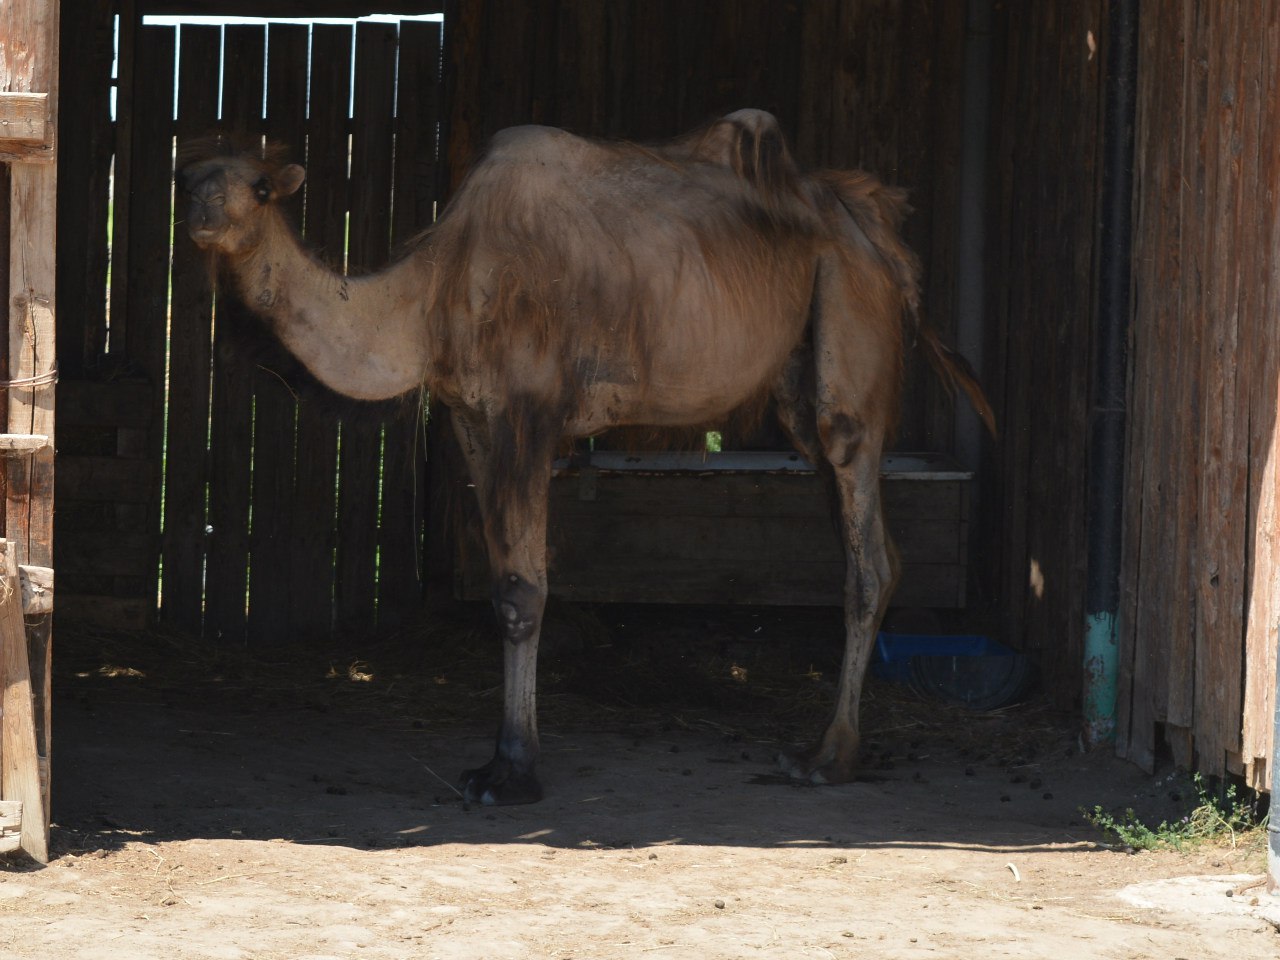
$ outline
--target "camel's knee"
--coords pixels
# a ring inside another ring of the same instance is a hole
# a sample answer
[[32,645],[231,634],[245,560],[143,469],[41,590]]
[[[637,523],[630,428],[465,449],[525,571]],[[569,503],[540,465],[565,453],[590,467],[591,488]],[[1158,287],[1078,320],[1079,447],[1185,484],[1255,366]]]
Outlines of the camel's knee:
[[818,434],[826,458],[836,468],[850,466],[859,453],[864,450],[868,442],[868,431],[864,422],[851,414],[841,411],[821,411],[818,417]]
[[544,589],[516,574],[511,573],[500,576],[495,586],[493,604],[505,640],[515,643],[523,643],[535,635],[541,619],[546,597]]

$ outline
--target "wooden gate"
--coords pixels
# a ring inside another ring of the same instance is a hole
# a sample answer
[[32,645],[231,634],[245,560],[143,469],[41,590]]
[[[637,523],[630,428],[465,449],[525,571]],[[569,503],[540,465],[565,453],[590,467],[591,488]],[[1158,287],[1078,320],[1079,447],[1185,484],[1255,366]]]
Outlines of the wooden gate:
[[386,628],[419,606],[425,474],[421,408],[410,400],[397,413],[349,427],[315,401],[299,398],[270,362],[249,360],[229,342],[240,306],[212,292],[206,263],[179,225],[170,235],[175,151],[192,138],[220,130],[281,141],[308,170],[305,194],[294,198],[292,212],[308,243],[333,265],[355,272],[382,266],[400,243],[432,222],[436,196],[441,24],[404,20],[398,24],[138,25],[120,59],[131,71],[132,83],[122,81],[115,182],[127,186],[128,207],[117,201],[112,267],[128,284],[112,285],[112,336],[153,387],[152,409],[165,411],[164,422],[151,430],[150,459],[163,482],[158,589],[162,621],[209,636],[263,645],[345,629]]
[[0,238],[7,267],[2,273],[8,335],[0,340],[7,376],[0,386],[5,397],[6,429],[1,439],[5,540],[0,541],[0,797],[0,853],[20,848],[41,862],[48,860],[51,638],[54,392],[56,378],[54,320],[55,202],[57,174],[55,151],[58,0],[20,0],[0,6],[0,159],[5,165],[0,178]]

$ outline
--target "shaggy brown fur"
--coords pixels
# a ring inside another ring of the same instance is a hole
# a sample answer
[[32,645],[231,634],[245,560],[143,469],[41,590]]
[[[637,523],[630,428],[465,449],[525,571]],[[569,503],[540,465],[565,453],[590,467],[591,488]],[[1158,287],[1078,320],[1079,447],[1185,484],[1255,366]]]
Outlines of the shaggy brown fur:
[[880,511],[878,472],[881,450],[897,415],[904,343],[921,340],[946,383],[965,390],[990,424],[990,413],[970,372],[919,323],[918,262],[898,236],[904,197],[862,172],[802,175],[771,115],[742,110],[677,140],[649,146],[591,141],[549,128],[523,127],[500,132],[439,220],[398,263],[373,276],[347,278],[327,270],[302,248],[274,202],[301,186],[303,172],[261,145],[243,154],[218,141],[184,157],[183,184],[191,195],[187,227],[197,244],[218,254],[235,278],[241,295],[317,378],[343,394],[373,400],[427,386],[448,404],[477,489],[494,579],[494,605],[503,630],[507,678],[503,722],[493,760],[463,776],[467,794],[489,803],[537,800],[536,649],[547,588],[546,519],[550,464],[560,442],[621,426],[685,428],[722,421],[734,411],[773,398],[782,424],[800,450],[828,475],[838,503],[847,557],[846,656],[833,721],[813,749],[783,758],[791,775],[814,782],[847,781],[856,767],[858,699],[877,624],[892,589],[896,571]]

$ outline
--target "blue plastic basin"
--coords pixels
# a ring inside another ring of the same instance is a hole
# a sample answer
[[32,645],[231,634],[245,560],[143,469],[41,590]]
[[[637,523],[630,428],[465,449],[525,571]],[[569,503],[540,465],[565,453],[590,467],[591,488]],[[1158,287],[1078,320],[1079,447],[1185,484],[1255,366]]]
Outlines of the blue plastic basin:
[[1016,702],[1028,692],[1032,679],[1031,665],[1025,656],[988,637],[980,635],[918,635],[881,633],[877,637],[873,673],[880,678],[910,686],[921,694],[976,710],[993,710]]

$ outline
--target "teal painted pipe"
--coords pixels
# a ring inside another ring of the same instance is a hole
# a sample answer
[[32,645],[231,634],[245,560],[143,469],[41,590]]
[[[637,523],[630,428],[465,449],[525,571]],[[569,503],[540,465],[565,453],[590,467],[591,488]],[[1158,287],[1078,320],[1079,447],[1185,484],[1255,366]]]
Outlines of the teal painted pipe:
[[1124,487],[1127,383],[1127,348],[1130,313],[1134,140],[1137,68],[1138,0],[1109,0],[1106,38],[1101,194],[1098,237],[1098,284],[1091,383],[1087,501],[1087,574],[1085,599],[1084,678],[1085,739],[1091,747],[1114,742],[1116,732],[1117,675],[1119,665],[1116,618],[1119,609]]
[[1084,645],[1084,733],[1087,744],[1091,747],[1114,742],[1116,731],[1117,680],[1119,662],[1115,613],[1103,612],[1088,615]]

